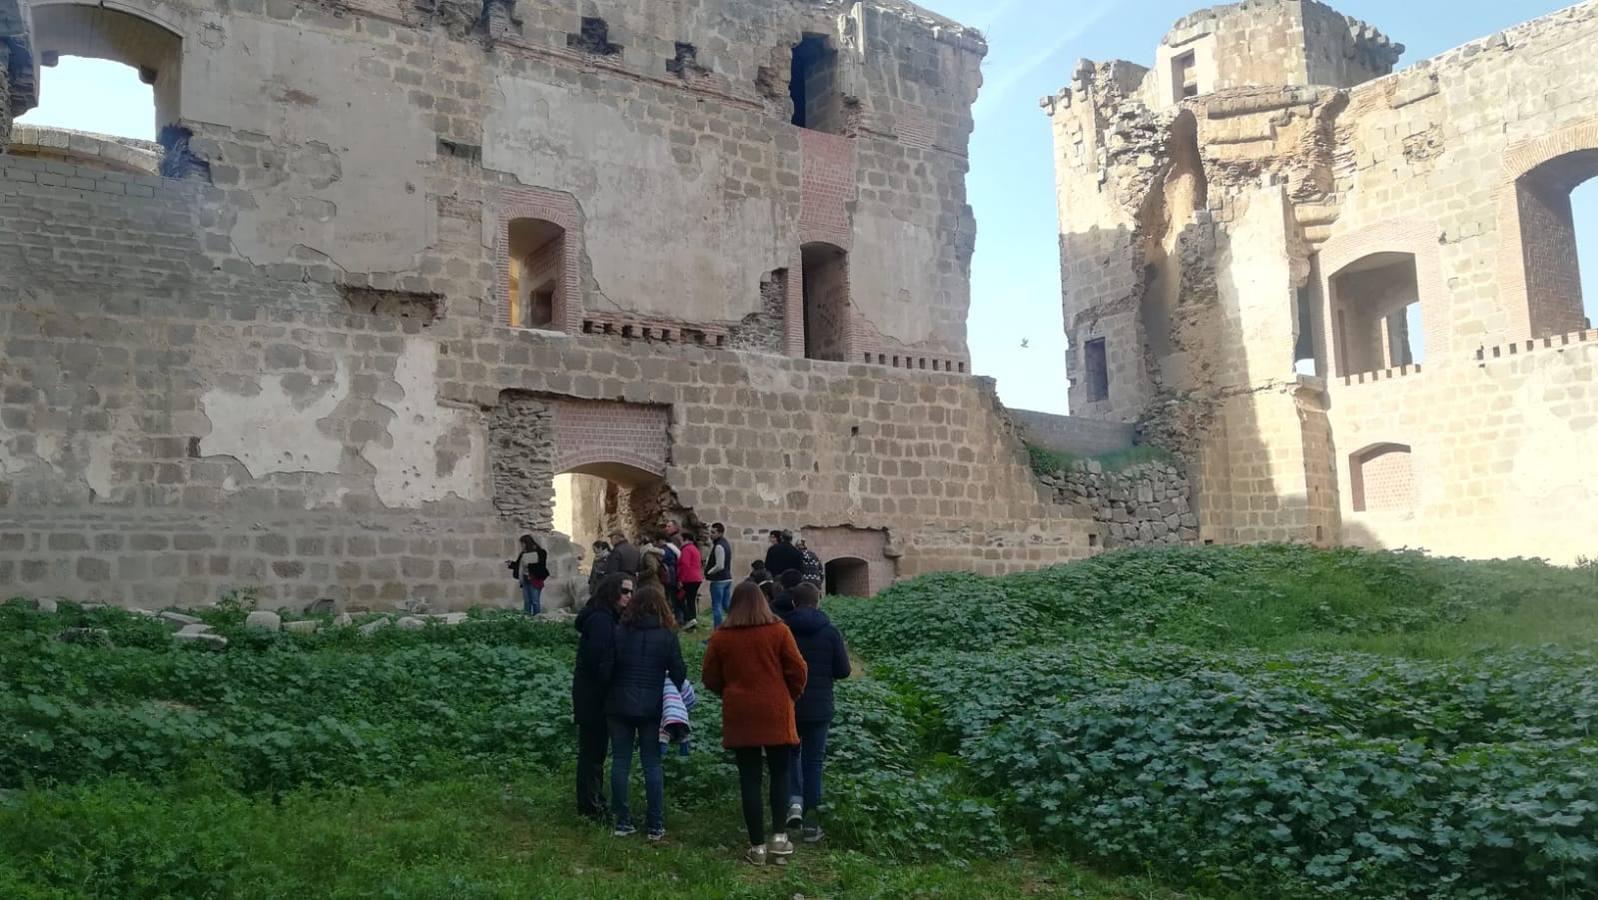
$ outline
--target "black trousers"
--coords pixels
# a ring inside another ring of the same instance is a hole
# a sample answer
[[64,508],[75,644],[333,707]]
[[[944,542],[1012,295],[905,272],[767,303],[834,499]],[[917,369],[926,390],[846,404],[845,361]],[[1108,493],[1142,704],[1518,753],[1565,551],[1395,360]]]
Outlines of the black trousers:
[[751,846],[763,844],[766,836],[763,825],[761,788],[763,756],[769,774],[770,782],[768,797],[771,812],[773,833],[784,832],[788,798],[788,771],[792,750],[790,746],[771,746],[763,748],[736,748],[734,752],[739,772],[742,809]]
[[681,596],[678,606],[677,614],[679,618],[679,625],[683,625],[697,618],[697,598],[702,582],[686,582],[681,585]]
[[595,721],[578,721],[578,753],[576,773],[576,797],[578,814],[589,818],[602,819],[606,815],[607,803],[603,789],[604,764],[610,740],[606,721],[602,718]]

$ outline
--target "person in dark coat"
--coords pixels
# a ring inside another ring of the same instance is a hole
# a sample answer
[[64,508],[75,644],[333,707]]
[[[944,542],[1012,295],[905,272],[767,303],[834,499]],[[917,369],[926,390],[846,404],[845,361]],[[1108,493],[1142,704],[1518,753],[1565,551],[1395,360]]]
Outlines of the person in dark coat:
[[635,577],[639,574],[641,562],[641,552],[636,546],[629,542],[621,532],[615,532],[611,535],[612,541],[612,548],[607,560],[606,574],[623,574]]
[[772,599],[772,610],[780,617],[784,618],[793,613],[796,607],[794,591],[803,581],[801,573],[796,570],[790,570],[782,575],[778,580],[776,592]]
[[779,578],[790,570],[802,571],[804,566],[803,553],[793,544],[793,534],[788,531],[772,531],[773,542],[768,548],[765,560],[766,568],[772,578]]
[[803,840],[808,843],[820,842],[823,834],[819,817],[823,770],[829,728],[834,715],[834,681],[850,677],[851,669],[847,648],[840,632],[819,608],[820,594],[813,584],[802,583],[791,591],[796,608],[784,618],[806,662],[809,674],[804,691],[795,702],[795,717],[800,744],[794,748],[789,770],[790,802],[787,825],[791,831],[803,826]]
[[573,715],[578,731],[578,749],[576,791],[578,814],[597,821],[604,819],[606,806],[602,785],[604,764],[609,738],[605,709],[608,687],[605,673],[613,670],[616,633],[622,612],[631,598],[634,582],[625,575],[611,575],[599,580],[588,602],[574,623],[581,638],[573,671],[572,697]]
[[605,707],[613,757],[611,773],[612,808],[617,837],[635,834],[628,801],[628,782],[634,746],[638,749],[643,768],[647,802],[646,825],[650,841],[665,839],[663,783],[659,735],[665,679],[669,678],[680,690],[686,681],[686,670],[673,618],[664,593],[657,587],[639,589],[625,609],[616,634]]

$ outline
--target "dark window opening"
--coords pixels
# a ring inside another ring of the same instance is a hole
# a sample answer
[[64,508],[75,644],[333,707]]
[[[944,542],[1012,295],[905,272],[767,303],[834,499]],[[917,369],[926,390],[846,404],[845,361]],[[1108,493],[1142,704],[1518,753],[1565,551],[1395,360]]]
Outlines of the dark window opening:
[[805,349],[806,358],[842,362],[849,358],[849,329],[851,308],[849,292],[848,259],[845,251],[831,244],[815,243],[802,247],[802,279]]
[[830,596],[863,597],[871,596],[869,569],[868,563],[864,560],[850,557],[831,559],[825,563],[825,591]]
[[1310,291],[1306,288],[1299,288],[1296,297],[1296,310],[1297,332],[1294,349],[1294,365],[1296,373],[1308,375],[1321,375],[1320,367],[1316,356],[1313,327],[1314,318],[1313,307]]
[[604,19],[595,17],[582,17],[579,34],[567,34],[567,47],[602,56],[620,55],[624,48],[620,45],[609,42],[608,25]]
[[793,51],[789,90],[793,106],[792,124],[802,128],[831,133],[841,133],[843,126],[843,104],[838,82],[837,52],[833,50],[825,36],[807,33]]
[[1109,399],[1109,376],[1107,362],[1105,339],[1101,338],[1087,341],[1084,346],[1084,358],[1087,398],[1088,402],[1103,402]]
[[676,42],[674,59],[667,61],[666,66],[667,71],[685,79],[695,76],[708,74],[710,70],[697,62],[697,49],[694,44],[683,42]]

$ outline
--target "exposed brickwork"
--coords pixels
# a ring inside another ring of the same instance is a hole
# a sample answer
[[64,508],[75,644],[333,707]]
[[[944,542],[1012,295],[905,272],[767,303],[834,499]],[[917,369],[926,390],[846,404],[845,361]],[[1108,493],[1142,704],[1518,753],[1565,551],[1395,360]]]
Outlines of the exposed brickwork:
[[846,593],[869,596],[891,585],[895,579],[896,564],[887,554],[889,550],[889,536],[885,531],[859,529],[847,527],[827,527],[817,528],[806,526],[801,535],[808,547],[826,565],[858,561],[864,567],[864,578],[857,582],[857,589]]
[[573,300],[581,295],[580,280],[582,249],[582,221],[574,199],[569,195],[547,190],[523,188],[501,188],[497,193],[497,201],[493,209],[494,247],[498,288],[495,321],[503,325],[511,324],[510,291],[510,263],[509,228],[516,219],[533,219],[551,222],[565,231],[557,246],[563,255],[558,264],[562,275],[557,288],[553,306],[555,315],[548,328],[555,331],[575,332],[579,326],[578,304]]
[[603,464],[622,464],[656,476],[664,476],[667,472],[670,416],[667,407],[598,401],[562,400],[555,404],[555,419],[558,471],[576,471]]

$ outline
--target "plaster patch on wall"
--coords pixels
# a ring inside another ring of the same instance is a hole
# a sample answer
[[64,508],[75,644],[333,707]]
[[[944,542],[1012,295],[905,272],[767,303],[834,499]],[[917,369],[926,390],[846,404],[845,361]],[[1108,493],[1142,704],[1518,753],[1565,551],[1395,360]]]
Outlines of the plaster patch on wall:
[[79,482],[90,490],[95,498],[108,497],[113,489],[112,465],[115,458],[116,437],[112,434],[65,434],[58,432],[42,432],[34,435],[34,451],[31,458],[16,453],[20,435],[0,430],[0,477],[7,478],[27,474],[31,478],[52,477],[68,482]]
[[[933,338],[933,318],[926,313],[937,296],[939,280],[936,262],[940,257],[940,243],[931,229],[892,217],[863,211],[855,215],[855,251],[851,254],[849,272],[851,299],[860,314],[870,321],[883,336],[904,345],[913,346]],[[916,302],[906,303],[901,297],[906,294]]]
[[[566,88],[500,74],[484,123],[484,167],[512,173],[526,185],[556,188],[574,194],[586,214],[584,247],[604,296],[627,310],[700,320],[735,321],[760,311],[758,287],[764,275],[789,263],[793,226],[773,198],[745,196],[726,175],[737,160],[727,158],[716,141],[649,133],[615,106]],[[682,234],[694,234],[695,240],[683,242]]]
[[285,388],[283,375],[261,375],[258,381],[258,392],[249,397],[223,388],[213,388],[201,396],[201,407],[211,422],[211,432],[200,439],[200,453],[205,456],[229,456],[238,460],[254,479],[280,472],[338,473],[343,449],[341,442],[322,433],[317,422],[330,416],[350,392],[348,371],[342,361],[336,360],[330,389],[308,403],[298,399]]
[[437,400],[437,343],[422,339],[410,339],[396,362],[394,381],[400,393],[379,398],[379,404],[395,415],[388,427],[388,444],[368,443],[361,453],[375,468],[375,489],[382,503],[391,508],[410,508],[454,496],[464,500],[485,500],[486,460],[485,424],[467,412],[440,406]]

